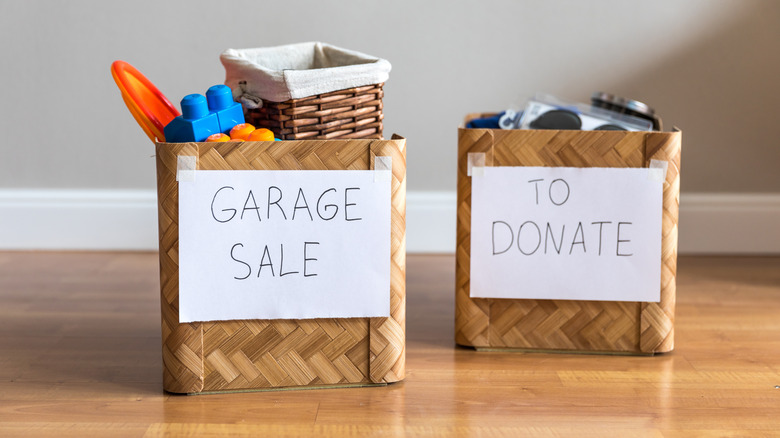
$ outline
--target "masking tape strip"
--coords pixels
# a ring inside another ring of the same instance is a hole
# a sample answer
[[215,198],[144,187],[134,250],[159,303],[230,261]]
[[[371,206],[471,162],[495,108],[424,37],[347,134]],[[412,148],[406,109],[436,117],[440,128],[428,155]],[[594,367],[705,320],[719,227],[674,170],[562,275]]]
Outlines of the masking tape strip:
[[179,155],[181,156],[177,156],[177,169],[176,180],[179,182],[195,182],[195,175],[197,167],[197,156],[183,156]]
[[486,159],[486,153],[468,153],[467,170],[467,175],[480,177],[484,174],[484,170]]
[[648,180],[659,182],[664,182],[666,179],[666,175],[668,167],[668,161],[651,159],[649,164],[648,173]]
[[374,182],[382,182],[391,180],[392,172],[392,157],[388,156],[376,156],[374,163]]

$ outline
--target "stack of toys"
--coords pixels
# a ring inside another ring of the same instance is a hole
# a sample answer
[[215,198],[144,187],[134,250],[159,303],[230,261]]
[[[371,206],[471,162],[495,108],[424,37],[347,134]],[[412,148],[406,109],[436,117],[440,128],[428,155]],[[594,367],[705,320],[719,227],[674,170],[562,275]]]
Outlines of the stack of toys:
[[233,101],[231,89],[225,85],[214,85],[208,89],[205,96],[198,94],[191,94],[184,97],[181,102],[182,115],[175,118],[164,128],[165,142],[175,143],[182,142],[199,142],[252,141],[275,141],[273,133],[267,129],[256,129],[251,124],[245,123],[242,105],[237,102]]
[[132,66],[123,61],[115,61],[112,66],[112,74],[119,87],[126,104],[133,115],[152,141],[173,143],[188,142],[266,141],[278,141],[271,130],[263,128],[257,129],[249,123],[245,123],[244,110],[241,104],[233,100],[232,90],[227,85],[215,85],[209,88],[205,95],[191,94],[184,97],[181,101],[181,115],[168,100],[154,85]]

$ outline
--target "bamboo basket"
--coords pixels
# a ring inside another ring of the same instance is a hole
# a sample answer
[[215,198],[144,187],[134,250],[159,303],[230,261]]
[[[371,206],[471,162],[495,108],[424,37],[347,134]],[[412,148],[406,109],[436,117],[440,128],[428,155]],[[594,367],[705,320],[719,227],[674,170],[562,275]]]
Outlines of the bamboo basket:
[[[647,355],[672,351],[674,346],[674,314],[676,291],[677,233],[679,202],[681,132],[561,131],[468,129],[460,128],[459,133],[458,168],[455,338],[458,344],[486,350],[494,349],[560,351]],[[668,161],[669,165],[663,186],[661,296],[660,303],[590,301],[471,298],[469,294],[471,201],[471,179],[468,175],[468,153],[484,153],[487,166],[648,167],[651,159]],[[483,115],[470,115],[467,120]]]
[[[197,143],[157,143],[156,148],[157,166],[163,369],[163,387],[168,392],[193,394],[213,392],[302,388],[384,385],[402,380],[405,374],[405,199],[406,184],[405,139],[396,136],[393,140],[363,140]],[[391,156],[392,161],[390,289],[390,317],[292,320],[243,320],[179,324],[178,304],[179,292],[178,249],[178,184],[176,180],[178,155],[198,156],[198,170],[226,170],[373,169],[374,156]]]
[[312,139],[349,139],[354,138],[381,139],[383,128],[383,84],[380,83],[296,99],[292,99],[282,102],[275,102],[263,99],[262,108],[246,110],[245,119],[257,128],[266,128],[274,132],[277,138],[285,140]]

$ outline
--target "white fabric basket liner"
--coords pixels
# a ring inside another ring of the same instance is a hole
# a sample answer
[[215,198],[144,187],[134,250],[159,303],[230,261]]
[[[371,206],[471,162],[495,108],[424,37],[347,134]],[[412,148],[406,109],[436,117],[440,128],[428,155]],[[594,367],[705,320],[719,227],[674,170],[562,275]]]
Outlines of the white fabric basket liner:
[[351,88],[384,83],[389,77],[391,64],[386,60],[361,53],[337,47],[321,42],[307,42],[266,48],[236,49],[228,49],[220,55],[220,59],[226,70],[225,84],[231,88],[235,99],[249,108],[258,108],[262,106],[262,99],[275,102],[282,102]]

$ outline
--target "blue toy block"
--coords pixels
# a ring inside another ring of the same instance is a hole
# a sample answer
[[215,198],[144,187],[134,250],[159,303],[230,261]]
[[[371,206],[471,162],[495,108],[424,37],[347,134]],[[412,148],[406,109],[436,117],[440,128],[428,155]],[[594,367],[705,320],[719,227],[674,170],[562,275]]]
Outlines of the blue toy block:
[[182,115],[175,118],[164,128],[165,141],[170,143],[189,142],[201,142],[206,140],[208,136],[221,132],[218,120],[217,115],[209,112],[207,100],[203,95],[197,94],[190,94],[182,99],[181,103]]
[[208,106],[210,112],[217,115],[220,127],[220,132],[228,134],[234,126],[245,122],[243,111],[241,104],[233,100],[231,89],[225,85],[214,85],[208,89],[206,95]]

